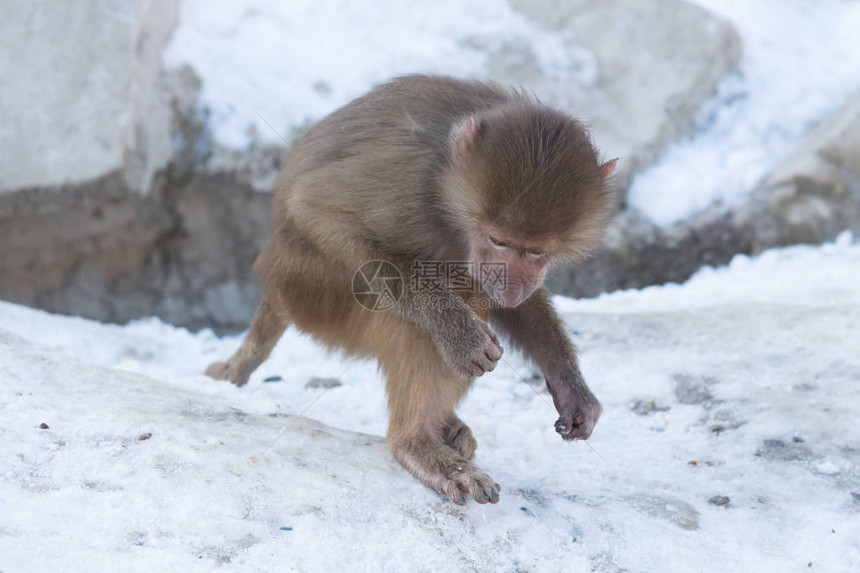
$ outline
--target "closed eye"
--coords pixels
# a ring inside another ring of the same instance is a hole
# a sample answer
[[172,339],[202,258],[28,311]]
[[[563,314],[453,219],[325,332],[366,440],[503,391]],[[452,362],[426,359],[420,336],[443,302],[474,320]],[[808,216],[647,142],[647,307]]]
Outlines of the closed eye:
[[489,241],[495,246],[501,248],[509,248],[509,245],[499,240],[492,237],[489,237]]

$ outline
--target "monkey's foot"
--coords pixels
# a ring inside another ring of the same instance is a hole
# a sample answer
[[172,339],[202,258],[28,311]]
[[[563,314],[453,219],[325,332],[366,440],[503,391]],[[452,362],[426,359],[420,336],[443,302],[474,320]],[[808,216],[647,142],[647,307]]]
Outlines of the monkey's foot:
[[442,430],[442,439],[446,444],[465,458],[470,461],[474,459],[477,443],[469,427],[454,415]]
[[209,365],[205,371],[205,375],[217,380],[228,380],[240,387],[248,382],[249,374],[234,366],[232,361],[226,362],[215,362]]
[[392,446],[392,451],[400,463],[417,479],[432,489],[446,496],[457,505],[465,505],[467,493],[479,504],[498,503],[501,487],[493,479],[464,457],[446,445],[440,444],[426,444],[418,447],[411,447],[404,445]]

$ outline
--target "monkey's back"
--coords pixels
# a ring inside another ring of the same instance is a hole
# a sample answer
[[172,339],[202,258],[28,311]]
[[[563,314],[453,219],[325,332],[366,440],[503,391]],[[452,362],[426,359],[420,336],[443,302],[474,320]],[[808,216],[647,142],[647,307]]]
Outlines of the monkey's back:
[[[402,244],[404,226],[415,229],[415,236],[432,237],[445,223],[443,214],[438,212],[439,178],[448,161],[452,128],[472,114],[521,97],[494,84],[420,75],[399,78],[378,87],[334,112],[315,125],[297,142],[282,171],[274,204],[274,226],[287,227],[312,235],[322,220],[329,229],[340,220],[343,228],[360,229],[365,239],[406,251],[417,246]],[[396,218],[391,216],[391,207],[398,205]]]
[[[495,84],[459,80],[448,77],[414,75],[399,78],[379,86],[329,115],[310,129],[299,141],[294,152],[300,159],[304,169],[312,169],[360,155],[367,156],[379,155],[379,147],[385,147],[384,152],[404,153],[404,158],[415,156],[414,148],[438,153],[447,151],[451,127],[471,114],[517,97]],[[394,165],[399,170],[408,166]]]

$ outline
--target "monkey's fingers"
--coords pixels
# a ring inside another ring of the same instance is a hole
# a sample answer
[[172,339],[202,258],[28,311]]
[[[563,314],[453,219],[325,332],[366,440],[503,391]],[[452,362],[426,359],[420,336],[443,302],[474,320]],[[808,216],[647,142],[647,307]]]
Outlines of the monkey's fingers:
[[564,440],[570,440],[574,439],[572,432],[574,426],[572,422],[563,418],[559,418],[555,423],[555,428],[556,432],[560,434]]
[[472,364],[465,369],[461,374],[462,374],[464,378],[469,379],[480,377],[484,373],[477,364]]
[[474,360],[463,367],[461,374],[464,378],[469,379],[475,378],[479,377],[485,373],[485,368],[480,361]]
[[503,351],[501,347],[495,344],[487,337],[477,346],[471,349],[465,357],[467,361],[461,368],[461,374],[468,378],[474,378],[482,375],[495,369],[497,362],[501,358]]
[[499,358],[503,350],[503,349],[497,336],[495,333],[486,322],[481,320],[479,323],[483,331],[485,332],[499,352]]
[[492,503],[498,503],[500,486],[485,473],[474,466],[451,476],[445,487],[445,492],[451,500],[460,505],[466,504],[464,493],[468,492],[476,502],[481,504]]
[[232,382],[236,385],[241,387],[247,382],[248,378],[247,376],[241,376],[232,366],[230,362],[215,362],[210,364],[205,371],[205,375],[216,380],[227,380]]
[[593,421],[589,421],[585,415],[581,413],[576,415],[573,419],[563,417],[558,419],[555,424],[556,433],[559,433],[564,440],[569,441],[579,439],[586,439],[590,436],[595,425]]
[[465,505],[467,501],[463,491],[460,490],[458,483],[452,480],[448,480],[445,485],[442,492],[453,502],[458,505]]
[[485,356],[494,362],[498,361],[504,353],[504,349],[496,343],[494,345],[489,347],[485,352]]
[[504,350],[494,333],[488,329],[488,333],[490,337],[490,344],[485,346],[484,351],[484,358],[492,364],[488,371],[493,369],[495,367],[495,363],[499,361],[504,353]]
[[468,481],[467,485],[470,493],[477,503],[481,504],[490,503],[494,504],[499,502],[499,489],[497,484],[487,475],[482,472],[468,475]]
[[490,354],[485,352],[484,356],[475,361],[474,364],[476,367],[479,376],[487,372],[494,371],[497,361],[492,359],[490,356]]

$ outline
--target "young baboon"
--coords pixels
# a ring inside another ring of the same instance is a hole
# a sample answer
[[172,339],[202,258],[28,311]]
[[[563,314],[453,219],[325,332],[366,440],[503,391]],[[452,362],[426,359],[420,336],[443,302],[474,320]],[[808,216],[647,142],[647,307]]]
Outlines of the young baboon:
[[[549,264],[556,261],[579,262],[596,244],[614,205],[606,184],[616,160],[602,163],[580,122],[525,95],[493,84],[461,81],[445,77],[409,76],[382,85],[323,119],[300,139],[285,163],[273,201],[273,237],[254,265],[265,286],[265,295],[241,348],[228,362],[211,364],[206,374],[242,385],[267,356],[290,323],[328,347],[377,359],[386,378],[390,418],[387,438],[395,458],[420,481],[462,505],[468,492],[477,503],[498,502],[500,486],[472,462],[477,445],[471,431],[453,411],[476,377],[493,370],[503,350],[490,324],[536,363],[543,374],[560,416],[554,428],[566,440],[589,437],[602,409],[581,376],[574,351],[542,285]],[[358,277],[385,289],[387,311],[362,303],[355,294]],[[415,273],[426,264],[444,267],[443,281],[421,280]],[[456,273],[462,283],[464,269],[473,289],[458,289],[447,282]],[[370,276],[356,272],[370,263]]]

